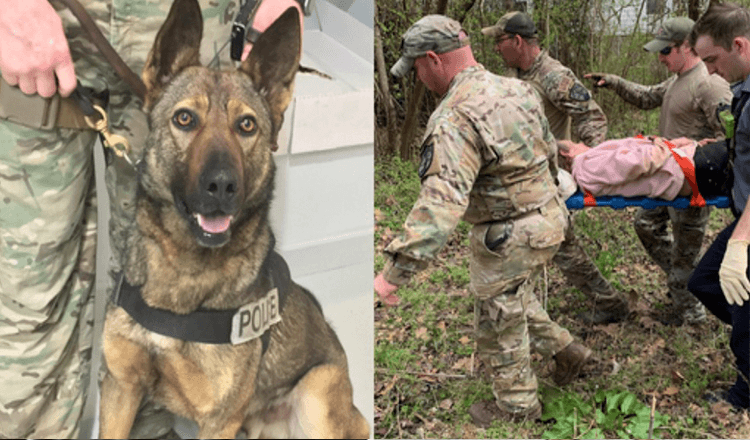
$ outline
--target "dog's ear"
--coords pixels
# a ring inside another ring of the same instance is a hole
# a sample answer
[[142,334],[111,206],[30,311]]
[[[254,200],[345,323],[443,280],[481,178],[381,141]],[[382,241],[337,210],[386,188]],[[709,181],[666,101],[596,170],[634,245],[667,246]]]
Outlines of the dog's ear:
[[203,21],[199,4],[197,0],[174,0],[166,20],[160,29],[142,71],[142,77],[147,89],[144,107],[149,109],[165,85],[178,73],[186,67],[200,64],[200,58],[199,53],[202,36]]
[[297,9],[292,7],[288,9],[265,31],[258,38],[246,60],[241,64],[240,69],[251,77],[255,87],[265,98],[270,106],[274,125],[273,142],[283,121],[283,115],[292,97],[294,84],[294,78],[299,66],[301,43],[301,32],[299,14]]

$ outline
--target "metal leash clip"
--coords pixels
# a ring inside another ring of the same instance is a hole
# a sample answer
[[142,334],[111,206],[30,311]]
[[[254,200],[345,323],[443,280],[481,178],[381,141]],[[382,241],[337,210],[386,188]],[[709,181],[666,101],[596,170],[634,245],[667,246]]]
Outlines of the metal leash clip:
[[[233,60],[240,61],[243,52],[246,36],[253,44],[259,35],[258,31],[252,28],[253,20],[260,4],[260,0],[247,0],[240,9],[232,25],[231,40],[230,55]],[[249,34],[245,34],[249,27]]]
[[90,127],[100,133],[104,140],[105,147],[109,148],[119,157],[124,158],[132,167],[134,164],[128,155],[130,148],[128,140],[123,136],[114,134],[109,131],[107,113],[103,108],[97,105],[93,105],[93,109],[98,113],[101,118],[95,121],[95,115],[85,116],[85,120]]

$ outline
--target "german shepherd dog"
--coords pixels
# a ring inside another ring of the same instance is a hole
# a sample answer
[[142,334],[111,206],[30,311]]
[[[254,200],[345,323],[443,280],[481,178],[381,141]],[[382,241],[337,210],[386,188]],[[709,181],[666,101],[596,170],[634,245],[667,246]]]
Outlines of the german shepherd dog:
[[[139,183],[135,225],[127,246],[124,275],[114,303],[109,305],[105,319],[103,347],[107,370],[102,386],[100,413],[100,438],[127,438],[143,397],[154,399],[176,414],[197,421],[200,438],[234,438],[242,430],[251,437],[368,438],[369,424],[353,404],[346,354],[312,294],[288,279],[288,267],[274,251],[274,238],[268,219],[275,168],[271,150],[293,91],[294,78],[299,66],[301,33],[297,9],[288,9],[257,41],[247,60],[236,70],[214,71],[198,63],[203,20],[196,0],[175,0],[154,44],[142,75],[148,91],[143,106],[149,115],[150,129],[138,171]],[[205,328],[224,328],[223,342],[204,336],[180,337]],[[148,309],[144,319],[138,310]]]

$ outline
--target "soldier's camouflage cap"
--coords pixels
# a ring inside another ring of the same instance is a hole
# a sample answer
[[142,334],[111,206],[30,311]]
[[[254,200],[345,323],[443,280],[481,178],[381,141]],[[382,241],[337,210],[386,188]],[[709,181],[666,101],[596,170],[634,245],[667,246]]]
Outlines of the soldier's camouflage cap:
[[528,14],[518,11],[513,11],[502,16],[494,26],[483,28],[481,31],[483,35],[498,37],[507,34],[517,34],[523,37],[532,38],[537,37],[537,30],[532,18]]
[[644,50],[651,52],[658,52],[669,46],[674,42],[681,42],[687,39],[694,25],[694,21],[686,17],[676,17],[665,20],[656,32],[653,39],[643,46]]
[[441,15],[427,15],[416,22],[403,34],[401,45],[402,56],[393,66],[390,71],[392,76],[401,77],[407,74],[413,66],[414,60],[425,55],[429,50],[439,54],[449,52],[469,44],[469,38],[458,21]]

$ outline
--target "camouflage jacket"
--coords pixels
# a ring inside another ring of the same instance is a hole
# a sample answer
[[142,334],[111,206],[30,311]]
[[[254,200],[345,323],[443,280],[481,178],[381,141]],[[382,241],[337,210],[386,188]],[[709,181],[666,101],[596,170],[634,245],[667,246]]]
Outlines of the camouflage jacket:
[[659,84],[648,86],[628,81],[616,75],[608,75],[607,79],[611,84],[610,88],[618,94],[625,101],[645,110],[661,107],[658,131],[657,135],[669,138],[684,137],[698,140],[706,138],[724,138],[724,132],[718,114],[722,109],[727,108],[731,102],[732,94],[728,83],[718,75],[709,74],[704,62],[700,62],[693,68],[680,74],[672,76]]
[[543,50],[536,58],[533,64],[528,70],[512,69],[511,75],[528,82],[541,94],[544,104],[544,110],[555,138],[569,140],[572,134],[572,127],[580,140],[588,145],[597,145],[605,140],[607,129],[607,119],[603,111],[592,97],[590,92],[578,79],[572,71],[550,56]]
[[385,279],[394,284],[405,284],[416,271],[423,269],[442,247],[461,218],[473,224],[511,219],[544,205],[556,196],[557,147],[544,114],[538,94],[523,81],[494,75],[479,65],[464,69],[452,81],[447,92],[429,120],[422,147],[419,173],[422,183],[421,192],[404,225],[404,231],[386,247],[387,262],[384,273]]

